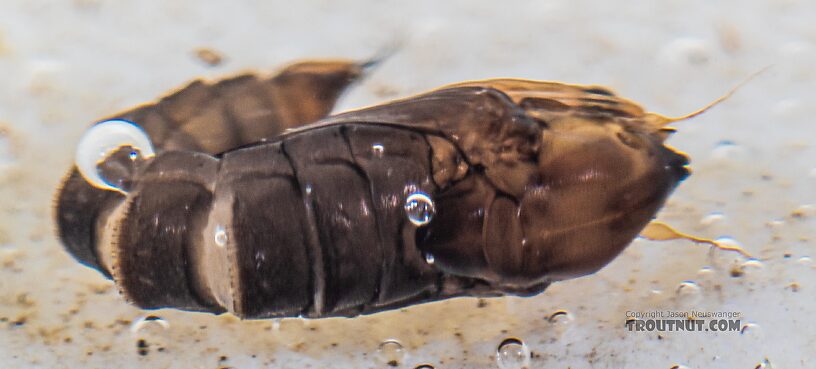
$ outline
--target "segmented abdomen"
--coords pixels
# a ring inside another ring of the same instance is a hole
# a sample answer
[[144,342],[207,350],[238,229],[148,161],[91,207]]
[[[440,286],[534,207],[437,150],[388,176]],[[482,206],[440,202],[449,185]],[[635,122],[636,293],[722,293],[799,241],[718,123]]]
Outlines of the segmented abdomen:
[[[291,65],[273,76],[263,77],[247,74],[211,83],[196,81],[154,103],[143,105],[110,118],[134,122],[145,130],[157,152],[178,150],[200,152],[214,155],[245,145],[275,137],[284,130],[315,121],[327,115],[342,92],[362,74],[363,64],[347,61],[309,61]],[[59,236],[70,253],[80,261],[99,270],[110,278],[108,271],[101,266],[101,259],[108,256],[98,250],[100,246],[100,231],[106,227],[110,213],[125,198],[122,194],[97,188],[88,183],[74,167],[70,170],[57,194],[55,212]],[[119,180],[118,187],[128,189],[138,168],[128,157],[129,151],[116,153],[100,164],[100,171]]]
[[430,148],[423,135],[408,130],[374,126],[341,125],[318,129],[307,135],[293,135],[275,143],[265,144],[229,152],[220,159],[192,152],[168,152],[153,159],[117,211],[121,216],[111,216],[106,228],[111,231],[111,272],[126,297],[138,305],[147,308],[172,306],[189,310],[228,311],[242,317],[357,315],[426,294],[439,293],[438,276],[414,244],[415,226],[405,218],[404,200],[413,193],[433,193],[435,189],[430,174]]

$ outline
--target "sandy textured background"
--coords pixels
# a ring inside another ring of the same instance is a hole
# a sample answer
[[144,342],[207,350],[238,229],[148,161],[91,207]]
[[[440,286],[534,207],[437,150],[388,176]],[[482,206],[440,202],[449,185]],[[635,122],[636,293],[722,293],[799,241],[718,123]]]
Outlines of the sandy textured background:
[[[325,1],[202,1],[4,0],[0,1],[0,305],[0,368],[152,367],[205,368],[326,367],[349,368],[385,367],[375,353],[379,342],[392,337],[402,342],[406,355],[398,364],[407,369],[426,362],[441,368],[495,368],[495,346],[511,335],[525,340],[534,354],[534,368],[757,368],[814,368],[816,340],[816,270],[808,256],[814,254],[816,186],[815,114],[816,2],[806,0],[656,1],[558,1],[517,2],[473,1],[349,2]],[[731,236],[764,261],[755,265],[684,242],[636,242],[598,275],[557,284],[540,297],[486,300],[462,299],[356,319],[255,321],[172,311],[152,312],[170,323],[166,329],[154,323],[133,334],[130,326],[147,314],[123,303],[110,283],[68,257],[52,234],[50,203],[54,188],[69,165],[80,134],[95,119],[151,99],[191,79],[253,69],[269,71],[293,59],[315,57],[366,58],[395,40],[403,40],[403,48],[341,102],[341,109],[367,105],[461,80],[505,76],[608,85],[654,111],[678,116],[702,106],[761,67],[774,65],[726,102],[695,120],[682,123],[671,144],[691,154],[695,173],[683,183],[659,217],[680,228],[708,237]],[[743,333],[634,333],[623,330],[626,310],[739,310],[747,327]],[[197,47],[212,47],[227,58],[220,67],[208,67],[193,55]],[[551,322],[546,318],[562,308],[573,318]],[[679,288],[682,281],[695,281],[697,288]],[[745,273],[732,278],[734,267]],[[139,353],[139,338],[147,343]]]

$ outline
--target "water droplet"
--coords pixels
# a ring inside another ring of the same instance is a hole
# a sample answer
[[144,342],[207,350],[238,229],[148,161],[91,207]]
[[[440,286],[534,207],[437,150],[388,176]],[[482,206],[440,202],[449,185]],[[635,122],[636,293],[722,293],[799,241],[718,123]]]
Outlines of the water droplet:
[[501,369],[529,369],[531,362],[531,353],[528,347],[524,342],[517,338],[507,338],[501,342],[497,348],[497,354],[496,358],[497,364]]
[[374,155],[378,157],[380,157],[383,155],[384,151],[384,146],[380,144],[373,144],[371,148]]
[[222,247],[226,246],[228,240],[228,236],[226,231],[223,226],[219,225],[217,226],[216,226],[214,238],[216,245]]
[[688,303],[694,303],[698,302],[701,298],[701,289],[697,283],[693,281],[685,281],[679,284],[675,292],[677,297],[681,300]]
[[425,255],[424,255],[426,263],[433,265],[435,261],[434,256],[430,253],[425,253]]
[[404,209],[409,220],[416,226],[424,226],[430,222],[435,212],[434,203],[428,195],[422,192],[416,192],[409,195],[405,202]]
[[710,226],[716,223],[720,222],[725,219],[725,217],[723,213],[719,212],[713,212],[705,216],[700,220],[700,224],[703,226]]
[[377,350],[377,357],[381,362],[393,367],[399,366],[405,359],[406,354],[402,345],[398,340],[392,339],[381,342]]

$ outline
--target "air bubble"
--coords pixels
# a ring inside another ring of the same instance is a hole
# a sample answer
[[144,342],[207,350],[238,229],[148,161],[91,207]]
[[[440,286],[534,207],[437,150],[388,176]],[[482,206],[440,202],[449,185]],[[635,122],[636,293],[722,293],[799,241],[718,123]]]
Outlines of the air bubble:
[[743,324],[740,329],[740,335],[744,337],[753,338],[758,340],[762,338],[763,332],[760,326],[754,323],[747,322]]
[[136,150],[129,152],[129,156],[130,160],[134,161],[138,159],[139,154],[138,151],[134,151]]
[[[118,149],[129,146],[137,150],[145,158],[149,158],[155,155],[151,140],[145,131],[137,124],[123,120],[116,119],[98,123],[87,130],[80,140],[75,155],[75,163],[79,172],[88,183],[97,188],[124,193],[124,189],[114,185],[103,178],[99,171],[98,165],[112,153]],[[135,160],[131,151],[130,157]]]
[[573,315],[566,310],[557,310],[548,317],[548,322],[556,324],[567,324],[571,322],[575,319]]
[[802,256],[797,260],[797,264],[804,266],[810,266],[812,263],[812,258],[808,256]]
[[716,274],[715,269],[709,266],[705,266],[698,270],[697,275],[697,280],[698,285],[703,286],[711,286],[715,280]]
[[141,318],[132,324],[131,329],[131,333],[136,334],[149,331],[164,331],[170,327],[169,322],[162,318],[158,316],[154,315],[148,315]]
[[223,226],[220,225],[216,227],[214,237],[215,242],[217,246],[221,247],[225,247],[227,243],[228,239],[228,236],[226,231]]
[[423,364],[415,367],[414,369],[435,369],[435,367],[429,364]]
[[710,226],[716,223],[720,222],[725,219],[725,217],[723,213],[719,212],[713,212],[705,216],[700,220],[700,224],[703,226]]
[[766,226],[773,229],[777,229],[782,227],[785,225],[785,221],[781,219],[775,219],[768,221],[766,224]]
[[432,265],[433,265],[435,261],[434,256],[430,253],[425,253],[424,257],[427,264]]
[[673,365],[670,369],[689,369],[689,367],[681,364],[675,364],[677,365]]
[[812,204],[805,204],[798,207],[791,212],[791,216],[795,218],[804,218],[816,216],[816,205]]
[[131,333],[136,342],[137,352],[141,355],[147,355],[151,347],[154,347],[161,350],[167,345],[167,331],[170,326],[166,320],[156,315],[148,315],[139,319],[130,326]]
[[773,369],[773,367],[770,362],[768,358],[764,358],[762,362],[757,365],[756,365],[754,369]]
[[406,354],[402,345],[398,340],[392,339],[381,342],[377,350],[377,356],[378,360],[387,365],[393,367],[399,366],[405,360]]
[[309,195],[312,193],[312,186],[310,185],[306,185],[305,188],[305,192],[308,196]]
[[429,196],[422,192],[416,192],[409,195],[405,202],[404,208],[409,221],[417,226],[423,226],[428,224],[431,220],[435,211],[433,202]]
[[378,157],[380,157],[383,155],[384,151],[384,146],[380,144],[373,144],[371,148],[374,155]]
[[698,270],[698,271],[697,275],[701,277],[707,278],[713,275],[714,275],[715,272],[713,268],[709,266],[705,266]]
[[699,301],[701,297],[701,289],[697,283],[693,281],[685,281],[679,284],[675,292],[677,297],[681,300],[685,302],[691,303],[695,303]]
[[517,338],[507,338],[501,342],[497,348],[497,354],[496,359],[498,367],[502,369],[529,369],[531,362],[531,353],[528,346],[521,340]]
[[728,236],[724,236],[715,239],[714,241],[721,246],[717,247],[713,246],[709,249],[709,262],[716,267],[727,268],[727,265],[742,262],[745,258],[738,253],[734,252],[730,250],[744,250],[743,246],[740,242],[733,238]]
[[714,149],[712,150],[711,155],[712,159],[725,161],[726,160],[733,160],[739,158],[745,154],[745,150],[732,141],[728,140],[723,140],[718,142]]
[[755,258],[752,258],[748,260],[741,264],[741,268],[746,271],[753,270],[759,270],[764,269],[764,264],[759,260]]

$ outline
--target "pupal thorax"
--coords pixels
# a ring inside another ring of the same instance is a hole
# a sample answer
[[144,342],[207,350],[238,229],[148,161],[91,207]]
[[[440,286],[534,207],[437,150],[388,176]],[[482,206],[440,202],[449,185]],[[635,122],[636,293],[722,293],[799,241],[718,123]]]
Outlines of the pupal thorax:
[[[477,86],[493,88],[502,92],[542,127],[535,160],[535,174],[525,180],[523,193],[515,195],[516,208],[512,217],[493,215],[493,203],[486,206],[486,228],[518,229],[517,236],[506,238],[506,242],[522,244],[505,249],[519,252],[491,252],[488,244],[487,261],[497,273],[497,282],[508,290],[521,290],[536,284],[572,278],[593,273],[614,259],[654,217],[676,185],[688,176],[688,157],[663,143],[674,129],[665,125],[676,119],[647,112],[638,104],[618,96],[606,88],[524,80],[498,79],[465,83],[456,86]],[[504,182],[507,178],[488,178],[494,182]],[[491,226],[498,222],[506,226]]]

